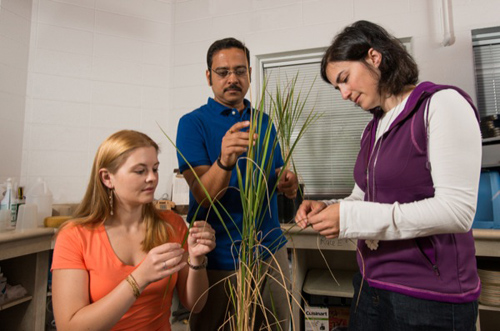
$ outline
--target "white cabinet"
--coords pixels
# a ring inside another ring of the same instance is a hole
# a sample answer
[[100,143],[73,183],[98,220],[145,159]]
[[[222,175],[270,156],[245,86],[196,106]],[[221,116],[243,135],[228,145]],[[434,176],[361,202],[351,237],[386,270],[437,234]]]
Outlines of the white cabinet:
[[49,267],[49,259],[54,232],[54,228],[41,228],[21,232],[9,231],[0,233],[0,264],[2,271],[7,278],[7,282],[12,285],[20,284],[28,291],[27,296],[11,302],[0,305],[1,330],[12,330],[41,331],[45,330],[45,320],[47,296],[47,286]]
[[[352,283],[352,276],[358,269],[356,259],[356,241],[345,239],[327,239],[319,235],[311,229],[303,230],[291,224],[283,224],[282,228],[286,234],[288,241],[287,246],[291,252],[292,260],[292,292],[293,296],[292,303],[292,330],[304,330],[303,303],[303,291],[311,294],[338,297],[352,298],[353,294]],[[500,230],[473,229],[477,257],[488,257],[498,259],[500,264]],[[497,330],[500,317],[500,308],[479,304],[479,322],[481,331]],[[332,273],[340,285],[336,284],[327,268],[327,263]]]

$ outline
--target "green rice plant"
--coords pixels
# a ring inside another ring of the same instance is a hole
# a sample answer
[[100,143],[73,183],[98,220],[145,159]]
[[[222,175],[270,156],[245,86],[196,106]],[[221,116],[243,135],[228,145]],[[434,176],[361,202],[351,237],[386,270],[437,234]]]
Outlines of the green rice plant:
[[[271,212],[270,203],[271,197],[276,191],[279,180],[290,162],[293,151],[311,124],[320,117],[311,109],[302,124],[298,127],[298,119],[305,111],[305,100],[301,100],[301,94],[296,92],[297,75],[287,83],[285,88],[276,87],[276,92],[274,96],[267,92],[267,82],[265,82],[258,101],[252,108],[249,132],[249,142],[246,156],[241,156],[236,163],[236,169],[238,181],[238,188],[228,188],[239,190],[243,213],[242,224],[237,225],[242,239],[237,243],[232,240],[233,244],[238,246],[238,266],[235,283],[228,281],[230,303],[235,313],[224,322],[233,330],[238,331],[254,330],[255,316],[259,309],[265,310],[262,295],[262,289],[265,278],[269,276],[267,267],[263,261],[269,257],[275,259],[269,249],[261,244],[262,236],[260,229],[267,211]],[[222,218],[223,213],[234,222],[231,216],[219,201],[211,197],[194,170],[184,157],[181,151],[176,148],[180,156],[186,161],[204,192],[210,204],[210,208],[218,217],[224,225],[229,236],[231,236]],[[273,171],[272,167],[275,148],[281,142],[286,151],[284,165],[278,175],[278,179],[273,187],[269,187],[269,179]],[[270,98],[271,106],[269,110],[269,124],[265,125],[265,98],[266,94]],[[288,285],[291,281],[284,276],[277,280],[283,286],[283,290],[289,292]],[[266,329],[270,330],[280,322],[275,318],[266,320]],[[273,119],[277,130],[276,138],[272,139]],[[266,310],[270,316],[276,316],[274,308]],[[282,236],[271,244],[271,248],[283,240]],[[171,143],[175,146],[171,138],[163,131]],[[191,221],[196,220],[196,214]]]
[[288,80],[282,85],[279,79],[275,89],[275,94],[267,93],[270,99],[269,114],[276,128],[277,134],[282,151],[282,155],[286,165],[289,166],[291,161],[293,166],[292,150],[296,147],[294,145],[298,142],[306,129],[322,115],[314,112],[314,106],[306,115],[306,106],[311,92],[314,86],[315,80],[309,87],[304,98],[302,90],[297,88],[297,83],[299,76],[299,71],[295,76]]

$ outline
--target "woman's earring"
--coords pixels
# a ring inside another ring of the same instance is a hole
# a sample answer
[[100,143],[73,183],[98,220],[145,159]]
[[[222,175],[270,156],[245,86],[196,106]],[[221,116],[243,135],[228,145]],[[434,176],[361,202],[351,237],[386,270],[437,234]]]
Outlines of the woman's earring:
[[109,192],[109,197],[110,211],[110,215],[112,216],[114,215],[113,206],[113,189],[110,189]]

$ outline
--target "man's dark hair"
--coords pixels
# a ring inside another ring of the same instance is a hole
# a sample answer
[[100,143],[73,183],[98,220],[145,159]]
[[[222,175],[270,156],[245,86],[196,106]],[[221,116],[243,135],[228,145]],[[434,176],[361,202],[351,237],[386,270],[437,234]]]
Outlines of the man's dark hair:
[[358,61],[364,63],[367,67],[371,69],[366,62],[365,59],[371,47],[382,54],[382,59],[379,66],[380,74],[378,85],[379,94],[388,93],[392,95],[398,95],[404,90],[407,85],[416,85],[418,81],[418,67],[414,60],[406,50],[403,44],[396,38],[388,33],[385,29],[378,25],[367,21],[358,21],[347,27],[335,37],[331,45],[326,51],[323,57],[321,65],[321,76],[323,80],[330,84],[326,74],[326,68],[328,64],[332,62],[349,61]]
[[226,38],[215,41],[209,48],[207,54],[207,64],[208,70],[211,70],[213,59],[213,55],[217,52],[221,50],[233,48],[237,48],[242,50],[245,52],[248,64],[250,67],[250,53],[247,47],[240,41],[234,38]]

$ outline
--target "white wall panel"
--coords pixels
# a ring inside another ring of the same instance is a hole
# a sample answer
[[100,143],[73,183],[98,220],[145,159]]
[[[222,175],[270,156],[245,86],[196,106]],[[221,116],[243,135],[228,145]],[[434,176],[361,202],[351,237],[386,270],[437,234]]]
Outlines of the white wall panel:
[[81,79],[63,76],[59,76],[34,73],[32,75],[33,93],[32,97],[39,99],[44,99],[77,102],[91,102],[91,82],[85,79]]
[[101,128],[114,129],[114,131],[118,131],[124,129],[141,130],[141,115],[140,108],[136,108],[121,106],[110,106],[98,104],[92,106],[90,127],[95,128]]
[[93,103],[97,104],[130,107],[141,107],[141,87],[138,85],[122,84],[116,83],[96,81],[92,83],[92,99]]
[[161,66],[169,65],[171,57],[170,53],[171,51],[171,45],[148,43],[144,42],[142,46],[142,62],[146,64],[156,65]]
[[32,107],[32,115],[29,121],[34,124],[40,124],[79,128],[83,127],[88,130],[90,123],[90,113],[91,103],[83,103],[52,100],[46,100],[40,99],[35,102]]
[[51,0],[39,0],[38,21],[42,23],[51,24],[57,23],[58,26],[86,30],[93,30],[95,17],[95,11],[91,8],[84,7]]
[[176,66],[171,74],[173,75],[173,80],[175,83],[176,87],[197,86],[206,83],[206,63],[195,63],[195,64],[180,66]]
[[169,73],[170,73],[169,67],[166,66],[162,67],[156,65],[142,64],[142,85],[144,86],[163,87],[167,88],[168,86]]
[[293,28],[299,25],[302,25],[302,7],[300,3],[296,3],[291,5],[255,11],[251,13],[251,19],[250,25],[253,31],[259,31],[264,30],[269,32],[273,30]]
[[114,36],[96,33],[94,35],[94,56],[108,56],[113,57],[119,60],[127,60],[139,62],[142,60],[143,54],[143,43],[138,40],[130,39]]
[[85,143],[88,139],[88,128],[81,128],[69,126],[55,125],[48,125],[34,124],[31,129],[30,146],[32,151],[45,151],[68,152],[80,151],[85,152],[89,146]]
[[169,95],[169,87],[148,87],[144,86],[142,89],[142,107],[149,109],[161,109],[166,110],[168,109]]
[[6,36],[10,38],[14,39],[22,43],[29,43],[30,27],[30,23],[29,19],[19,15],[6,9],[2,7],[2,10],[0,10],[0,35]]
[[53,0],[56,1],[64,3],[71,4],[72,4],[83,7],[91,8],[95,8],[96,1],[97,2],[101,2],[102,0],[60,0]]
[[136,84],[140,84],[142,77],[142,68],[140,63],[130,61],[118,60],[114,57],[94,57],[92,67],[92,80],[121,83]]
[[[77,53],[91,55],[93,50],[93,32],[87,31],[40,23],[37,27],[37,34],[36,42],[37,48]],[[35,50],[31,49],[32,53]]]
[[[174,31],[174,37],[175,43],[179,43],[199,41],[210,39],[212,38],[212,18],[204,18],[194,21],[185,21],[175,24]],[[228,32],[231,32],[230,26],[232,25],[227,25]]]
[[174,17],[174,23],[180,23],[190,21],[199,21],[202,19],[211,17],[214,13],[210,12],[212,0],[188,0],[186,1],[180,1],[176,2],[175,6]]
[[34,60],[34,72],[79,78],[90,78],[92,67],[92,57],[87,54],[74,53],[50,50],[46,49],[38,49],[36,58]]
[[30,0],[2,0],[0,3],[2,8],[7,10],[11,12],[28,20],[32,19],[31,18],[32,6],[32,1]]
[[352,20],[354,13],[354,1],[332,0],[315,0],[303,3],[303,21],[304,25],[327,24],[338,21],[343,21],[348,18]]

